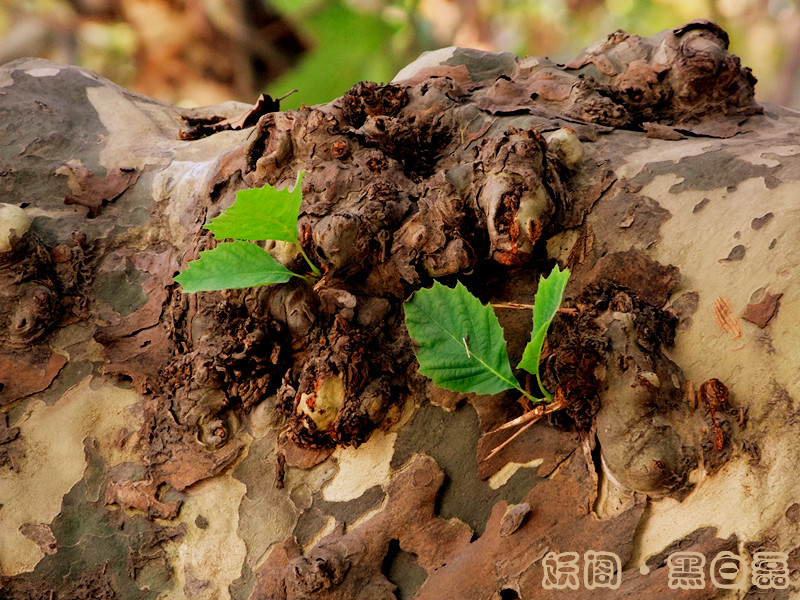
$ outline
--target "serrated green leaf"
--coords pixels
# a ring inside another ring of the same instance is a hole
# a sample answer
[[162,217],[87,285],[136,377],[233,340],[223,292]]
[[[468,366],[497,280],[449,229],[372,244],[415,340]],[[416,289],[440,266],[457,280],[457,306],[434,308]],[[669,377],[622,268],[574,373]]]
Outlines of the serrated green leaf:
[[542,390],[551,400],[550,394],[542,386],[539,371],[539,364],[542,350],[547,331],[560,306],[570,273],[568,269],[561,270],[557,264],[547,278],[540,277],[539,285],[534,298],[533,319],[533,327],[530,341],[525,348],[522,358],[517,367],[523,369],[536,376]]
[[242,240],[220,244],[214,249],[200,252],[200,258],[189,263],[187,268],[174,279],[183,286],[183,292],[190,293],[201,291],[232,289],[287,282],[294,274],[278,262],[264,249],[254,244]]
[[432,379],[435,385],[449,390],[482,394],[494,394],[510,388],[520,389],[513,376],[506,350],[506,344],[501,327],[491,307],[484,305],[459,282],[455,288],[449,288],[435,281],[432,288],[418,290],[411,301],[404,305],[406,323],[409,333],[421,345],[417,356],[420,366],[420,373]]
[[297,221],[302,200],[301,185],[303,173],[300,173],[292,190],[277,190],[268,184],[262,188],[237,191],[235,203],[205,226],[219,239],[231,238],[239,240],[273,240],[297,243]]

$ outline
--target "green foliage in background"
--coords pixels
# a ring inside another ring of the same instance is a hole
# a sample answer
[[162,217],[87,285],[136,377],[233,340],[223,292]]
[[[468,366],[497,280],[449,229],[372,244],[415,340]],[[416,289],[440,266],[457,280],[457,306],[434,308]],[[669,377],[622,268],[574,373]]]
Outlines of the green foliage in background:
[[[699,18],[713,19],[729,33],[732,51],[759,77],[758,100],[797,106],[800,95],[800,48],[796,42],[800,8],[794,0],[559,0],[259,0],[276,8],[311,46],[295,70],[269,85],[266,91],[277,98],[295,87],[300,92],[283,102],[285,108],[330,101],[360,80],[386,81],[423,51],[454,44],[496,51],[512,51],[521,55],[548,56],[557,61],[572,59],[584,48],[618,29],[644,36]],[[127,87],[139,78],[136,50],[145,42],[139,27],[116,16],[104,18],[80,10],[94,4],[64,0],[0,0],[0,63],[24,56],[36,56],[87,66]],[[193,5],[199,23],[217,23],[235,16],[234,3],[211,2]],[[204,55],[220,51],[198,42],[197,54]],[[180,32],[181,23],[165,24]],[[159,99],[172,102],[176,99],[165,95]],[[169,0],[150,0],[156,5]],[[236,97],[245,103],[252,98]],[[196,54],[186,47],[187,56]]]
[[358,11],[343,0],[330,0],[323,2],[295,2],[291,0],[278,0],[273,3],[309,41],[311,48],[292,71],[273,82],[266,91],[277,98],[293,89],[298,89],[297,93],[282,101],[281,109],[297,108],[301,103],[308,105],[324,103],[343,94],[352,86],[360,81],[388,82],[406,64],[415,58],[418,52],[413,46],[414,31],[407,13],[401,9],[396,11]]

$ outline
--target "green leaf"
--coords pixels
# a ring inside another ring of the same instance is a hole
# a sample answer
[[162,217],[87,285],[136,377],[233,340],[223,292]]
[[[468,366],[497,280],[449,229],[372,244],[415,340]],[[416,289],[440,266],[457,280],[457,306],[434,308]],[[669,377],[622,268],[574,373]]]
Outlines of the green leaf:
[[250,287],[254,286],[287,282],[294,274],[274,259],[268,252],[256,245],[245,241],[236,241],[220,244],[214,249],[200,252],[200,258],[189,263],[187,268],[174,279],[181,284],[185,293]]
[[525,348],[522,358],[517,367],[523,369],[536,376],[540,386],[547,397],[552,400],[551,395],[542,386],[539,370],[539,364],[542,350],[547,331],[560,306],[570,273],[568,269],[561,270],[557,264],[547,278],[540,277],[539,286],[534,298],[533,319],[533,327],[530,341]]
[[269,185],[260,188],[237,191],[235,203],[221,214],[205,226],[219,239],[230,238],[241,240],[273,240],[297,243],[297,221],[302,200],[301,185],[303,173],[301,172],[293,189],[277,190]]
[[454,288],[449,288],[435,281],[432,288],[418,290],[411,301],[404,305],[406,323],[410,335],[416,339],[420,346],[417,356],[420,366],[420,373],[432,379],[435,385],[449,390],[482,394],[494,394],[510,388],[520,389],[512,373],[506,350],[502,329],[491,307],[484,305],[460,283]]

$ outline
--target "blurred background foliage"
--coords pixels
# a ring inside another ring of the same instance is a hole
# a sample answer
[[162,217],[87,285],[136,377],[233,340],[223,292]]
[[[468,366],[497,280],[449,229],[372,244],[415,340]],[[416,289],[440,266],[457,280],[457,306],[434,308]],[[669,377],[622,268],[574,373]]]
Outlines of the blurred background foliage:
[[757,94],[760,101],[800,106],[800,12],[795,0],[0,0],[0,64],[22,56],[38,56],[89,67],[119,84],[170,103],[185,105],[206,105],[233,99],[253,103],[261,90],[277,97],[294,88],[300,90],[282,103],[283,108],[329,101],[360,80],[386,81],[423,51],[451,45],[546,56],[562,62],[572,58],[584,47],[619,29],[645,36],[699,17],[714,19],[731,35],[731,49],[758,76]]

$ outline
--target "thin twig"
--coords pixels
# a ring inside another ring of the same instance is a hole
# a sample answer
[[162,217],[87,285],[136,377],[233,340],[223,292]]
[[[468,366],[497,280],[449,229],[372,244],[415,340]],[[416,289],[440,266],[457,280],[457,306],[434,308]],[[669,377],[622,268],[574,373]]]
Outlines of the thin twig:
[[[511,302],[490,302],[490,305],[495,308],[521,309],[528,310],[533,310],[534,305],[530,304]],[[557,309],[556,313],[574,316],[578,314],[579,310],[576,308],[562,308]]]
[[491,306],[495,308],[525,309],[529,310],[533,310],[533,305],[513,302],[490,302]]
[[533,419],[528,423],[521,428],[516,432],[507,440],[494,449],[491,453],[484,458],[481,462],[486,461],[492,458],[496,455],[513,440],[538,421],[538,419]]
[[526,424],[510,437],[494,449],[485,457],[480,462],[487,461],[494,457],[517,437],[540,419],[548,414],[564,408],[564,402],[558,400],[546,405],[539,405],[535,407],[530,411],[513,420],[508,422],[494,430],[492,433],[514,427],[524,423]]

